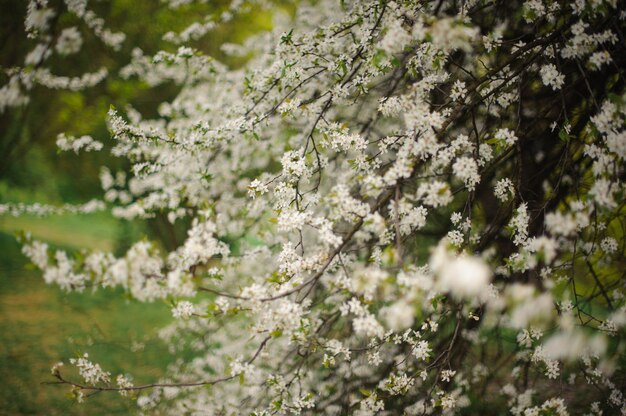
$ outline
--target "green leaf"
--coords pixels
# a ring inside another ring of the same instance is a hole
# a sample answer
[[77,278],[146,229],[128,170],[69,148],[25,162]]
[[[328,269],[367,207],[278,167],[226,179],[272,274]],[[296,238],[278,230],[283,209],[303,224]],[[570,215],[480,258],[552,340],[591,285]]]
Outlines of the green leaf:
[[372,391],[367,389],[361,388],[358,390],[366,397],[370,397],[372,393]]
[[281,37],[281,43],[286,44],[290,44],[292,43],[293,27],[288,33],[282,36]]
[[342,71],[342,77],[346,75],[347,75],[348,71],[347,66],[345,62],[346,61],[340,61],[339,66],[339,67]]

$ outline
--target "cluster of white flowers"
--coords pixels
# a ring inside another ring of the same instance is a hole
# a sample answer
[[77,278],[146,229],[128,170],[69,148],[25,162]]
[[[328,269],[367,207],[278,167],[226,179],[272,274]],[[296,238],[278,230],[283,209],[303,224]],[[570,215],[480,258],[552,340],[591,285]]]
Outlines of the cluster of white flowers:
[[103,148],[103,144],[100,142],[87,135],[77,138],[73,136],[67,136],[63,133],[58,135],[56,143],[59,149],[65,151],[71,150],[78,154],[80,150],[87,151],[85,152],[94,151],[98,151]]
[[465,156],[459,158],[454,162],[453,167],[453,171],[455,175],[464,182],[466,186],[470,191],[474,190],[476,186],[480,181],[480,175],[478,171],[478,166],[474,158]]
[[541,67],[540,72],[541,78],[544,85],[549,86],[556,91],[562,89],[565,80],[565,76],[559,72],[554,64],[548,64]]
[[[180,90],[175,98],[160,105],[155,119],[147,119],[135,109],[109,111],[108,123],[114,142],[111,153],[130,162],[127,172],[101,171],[102,188],[115,216],[128,219],[164,216],[185,238],[172,245],[140,240],[120,256],[98,252],[72,255],[26,237],[23,251],[49,282],[68,290],[120,286],[138,301],[168,300],[176,319],[159,334],[173,352],[187,351],[160,380],[142,387],[138,403],[145,413],[269,414],[453,414],[478,403],[482,391],[493,393],[492,412],[518,415],[567,414],[568,409],[598,409],[606,414],[624,413],[626,399],[620,391],[626,376],[623,365],[626,289],[622,280],[626,142],[626,90],[620,81],[623,47],[616,40],[624,30],[623,6],[615,1],[575,1],[571,5],[545,0],[515,1],[502,10],[490,2],[442,2],[434,7],[400,1],[301,1],[287,15],[260,1],[235,0],[218,15],[199,16],[197,22],[164,36],[178,47],[150,55],[137,47],[121,72],[107,76],[136,77],[150,87],[169,82]],[[259,7],[274,17],[272,29],[221,48],[241,66],[226,65],[202,53],[203,35]],[[80,53],[83,35],[78,26],[64,29],[54,44],[40,37],[49,30],[55,12],[43,3],[28,8],[26,29],[39,43],[27,53],[29,65],[44,65],[52,54]],[[0,92],[0,111],[28,102],[29,84],[68,89],[82,88],[104,78],[98,72],[71,78],[54,76],[46,66],[12,72]],[[109,46],[118,47],[123,36],[108,31],[83,0],[66,0],[67,9]],[[84,358],[74,360],[87,384],[109,383],[110,375]],[[104,146],[89,137],[61,137],[58,146],[67,150],[98,150]],[[36,205],[2,204],[0,214],[53,213],[57,210]],[[134,386],[125,375],[116,379],[121,392]],[[173,13],[191,1],[169,0]],[[204,384],[213,388],[186,390],[178,387]],[[558,141],[552,131],[562,125]]]
[[185,319],[191,317],[195,313],[195,309],[193,303],[186,301],[182,301],[177,303],[177,304],[172,310],[172,314],[174,318]]
[[613,238],[611,237],[607,237],[601,241],[601,246],[602,250],[608,254],[612,254],[618,250],[618,245],[617,241]]
[[82,37],[80,33],[76,27],[70,27],[63,30],[59,36],[55,48],[60,55],[68,55],[76,53],[81,50],[82,42]]
[[481,259],[465,255],[455,256],[447,251],[443,244],[439,244],[430,259],[430,266],[437,277],[437,285],[442,292],[450,292],[459,299],[474,299],[484,293],[489,284],[491,277],[491,272],[489,268]]
[[134,385],[128,377],[124,375],[120,374],[119,374],[116,379],[116,383],[119,388],[120,388],[119,392],[121,396],[128,396],[129,390],[130,389],[134,387]]
[[105,208],[105,204],[101,201],[95,199],[81,205],[65,204],[61,206],[56,206],[37,203],[33,204],[17,203],[10,203],[0,204],[0,215],[5,215],[18,216],[26,214],[28,215],[45,216],[56,214],[63,214],[67,213],[72,214],[87,214],[101,211]]
[[517,245],[523,245],[527,242],[528,238],[528,229],[530,218],[528,211],[527,204],[523,203],[519,205],[516,211],[516,215],[511,219],[509,226],[513,228],[514,238],[513,242]]
[[67,89],[73,91],[77,91],[92,87],[103,81],[108,76],[108,71],[105,67],[91,73],[85,73],[79,77],[70,77],[53,75],[48,68],[42,68],[33,72],[33,82],[51,89]]
[[421,183],[416,196],[422,199],[425,204],[435,208],[448,205],[452,200],[452,196],[449,185],[448,183],[439,181],[434,181],[430,182]]
[[495,195],[500,201],[505,202],[512,196],[515,196],[515,190],[514,186],[512,182],[509,178],[503,178],[496,183],[494,190]]
[[518,139],[513,131],[510,130],[506,128],[501,129],[497,130],[494,136],[497,140],[503,141],[506,145],[510,146],[514,145],[517,141]]
[[89,355],[85,352],[82,357],[76,358],[72,358],[69,360],[71,364],[76,366],[78,368],[80,376],[83,378],[86,383],[90,384],[105,383],[109,383],[111,374],[103,371],[99,364],[95,364],[89,360]]
[[456,80],[452,87],[450,95],[450,98],[455,101],[462,101],[466,95],[467,94],[467,90],[466,86],[464,82],[460,80]]

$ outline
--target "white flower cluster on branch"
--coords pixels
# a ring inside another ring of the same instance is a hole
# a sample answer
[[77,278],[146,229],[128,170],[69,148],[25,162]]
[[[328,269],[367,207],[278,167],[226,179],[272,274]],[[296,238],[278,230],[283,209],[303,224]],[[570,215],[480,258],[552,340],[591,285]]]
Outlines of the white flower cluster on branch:
[[[152,87],[172,80],[180,89],[174,100],[161,104],[155,119],[145,119],[136,110],[108,112],[113,155],[128,160],[129,172],[102,171],[101,182],[114,214],[125,219],[164,216],[173,224],[186,217],[186,237],[167,253],[149,241],[138,241],[122,256],[96,252],[74,257],[27,238],[23,250],[47,280],[67,290],[119,286],[139,301],[168,300],[175,320],[159,334],[174,352],[187,348],[195,357],[177,361],[160,380],[137,384],[120,375],[116,387],[108,386],[110,375],[84,359],[76,362],[86,385],[73,380],[58,367],[52,374],[78,391],[139,391],[138,404],[144,413],[241,414],[477,414],[482,412],[521,415],[579,413],[626,414],[624,347],[626,342],[625,231],[626,90],[623,69],[626,65],[624,4],[611,0],[481,2],[355,1],[298,1],[290,16],[261,2],[234,1],[220,20],[205,19],[165,38],[181,47],[149,56],[138,47],[119,76],[140,78]],[[247,59],[234,69],[184,44],[253,6],[276,12],[272,29],[222,49]],[[86,2],[66,2],[106,44],[118,44],[86,9]],[[21,72],[2,89],[0,110],[23,103]],[[30,9],[25,22],[30,33],[45,32],[53,12]],[[75,53],[81,42],[70,28],[55,45],[59,54]],[[96,150],[97,142],[61,137],[60,148]],[[174,11],[189,2],[168,1]],[[0,212],[13,213],[16,209],[3,205]],[[51,81],[43,85],[73,86]]]

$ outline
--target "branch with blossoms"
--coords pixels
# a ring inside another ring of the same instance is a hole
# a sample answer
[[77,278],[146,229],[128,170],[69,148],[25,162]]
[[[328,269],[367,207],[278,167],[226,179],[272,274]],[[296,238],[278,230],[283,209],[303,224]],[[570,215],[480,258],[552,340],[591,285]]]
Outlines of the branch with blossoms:
[[[223,49],[248,58],[241,68],[229,67],[186,47],[150,58],[137,54],[124,72],[156,84],[167,79],[179,80],[180,92],[152,121],[110,110],[111,154],[130,160],[132,175],[128,181],[116,181],[108,170],[102,174],[103,189],[116,217],[131,219],[160,216],[187,234],[182,242],[165,240],[165,252],[149,240],[135,243],[122,257],[96,252],[77,258],[27,238],[23,250],[48,281],[68,290],[121,285],[137,301],[165,300],[172,305],[173,323],[159,333],[173,352],[188,347],[195,356],[172,367],[161,381],[136,387],[106,385],[104,376],[83,362],[85,383],[72,382],[56,371],[56,382],[82,391],[147,390],[137,401],[144,412],[198,409],[198,413],[305,414],[442,414],[492,412],[519,414],[565,413],[577,408],[593,414],[626,412],[626,399],[619,389],[626,377],[623,349],[626,314],[624,275],[626,240],[624,165],[626,158],[625,9],[614,1],[435,2],[334,2],[299,2],[293,15],[277,19],[272,30]],[[81,138],[60,142],[68,149],[91,141]],[[211,384],[213,389],[167,389]]]

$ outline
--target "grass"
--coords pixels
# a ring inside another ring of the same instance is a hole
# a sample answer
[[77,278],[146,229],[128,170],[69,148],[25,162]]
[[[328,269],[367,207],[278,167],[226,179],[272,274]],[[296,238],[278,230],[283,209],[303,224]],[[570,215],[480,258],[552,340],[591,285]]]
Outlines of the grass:
[[28,216],[3,218],[0,222],[0,230],[10,234],[20,231],[28,231],[37,238],[61,247],[76,248],[88,247],[92,249],[113,250],[116,237],[115,232],[119,226],[117,221],[104,213],[87,215],[64,215],[45,217]]
[[[33,236],[54,245],[72,249],[87,247],[95,249],[112,249],[119,245],[120,225],[116,220],[103,214],[86,216],[63,216],[40,219],[28,217],[1,219],[0,224],[0,375],[3,387],[0,391],[0,415],[72,415],[129,414],[136,408],[133,400],[111,393],[101,393],[89,398],[84,404],[78,404],[66,396],[70,389],[66,386],[41,384],[53,380],[49,368],[56,362],[86,352],[114,377],[120,373],[130,373],[137,383],[155,381],[173,359],[165,346],[156,339],[156,330],[171,320],[170,308],[162,303],[144,304],[128,300],[120,290],[101,290],[95,293],[66,293],[53,286],[46,286],[39,272],[25,270],[26,259],[21,255],[19,246],[12,234],[18,230],[30,230]],[[138,345],[143,346],[139,352],[132,352]]]

